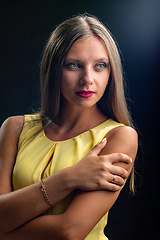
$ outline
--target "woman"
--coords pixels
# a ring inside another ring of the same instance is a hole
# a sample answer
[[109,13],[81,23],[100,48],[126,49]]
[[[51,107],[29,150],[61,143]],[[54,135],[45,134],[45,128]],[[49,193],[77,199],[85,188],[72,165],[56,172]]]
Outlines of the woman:
[[125,181],[132,171],[131,180],[131,187],[133,191],[133,164],[137,150],[137,135],[132,126],[129,114],[126,105],[124,96],[121,63],[116,45],[110,32],[94,17],[86,15],[80,15],[67,20],[57,27],[51,36],[45,48],[41,66],[41,79],[42,105],[40,113],[33,115],[11,117],[4,122],[1,128],[0,161],[0,233],[1,239],[77,239],[85,239],[89,240],[108,239],[104,235],[103,230],[107,222],[108,211],[116,200]]

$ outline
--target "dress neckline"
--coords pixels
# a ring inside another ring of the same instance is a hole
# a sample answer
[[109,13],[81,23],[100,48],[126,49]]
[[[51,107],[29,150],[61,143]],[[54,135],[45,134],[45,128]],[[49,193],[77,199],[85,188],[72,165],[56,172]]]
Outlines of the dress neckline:
[[113,119],[109,118],[108,119],[96,126],[92,128],[77,135],[71,138],[64,140],[52,140],[47,137],[44,130],[42,122],[41,125],[42,123],[42,128],[43,136],[49,141],[53,143],[63,143],[68,141],[73,140],[80,137],[80,136],[84,135],[90,131],[95,130],[98,128],[99,128],[107,123],[107,122],[112,120]]

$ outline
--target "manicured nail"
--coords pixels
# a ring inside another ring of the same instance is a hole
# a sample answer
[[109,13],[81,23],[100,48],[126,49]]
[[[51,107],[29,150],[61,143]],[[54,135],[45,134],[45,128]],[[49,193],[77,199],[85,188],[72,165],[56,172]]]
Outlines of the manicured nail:
[[105,141],[106,139],[105,137],[101,142],[101,143]]
[[130,158],[131,163],[132,163],[132,159]]

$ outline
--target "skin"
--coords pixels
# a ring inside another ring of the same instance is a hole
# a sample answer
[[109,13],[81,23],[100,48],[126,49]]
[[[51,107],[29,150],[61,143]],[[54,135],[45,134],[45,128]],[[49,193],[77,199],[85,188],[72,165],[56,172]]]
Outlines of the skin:
[[[49,208],[48,204],[46,203],[40,190],[40,183],[36,183],[32,185],[16,191],[12,191],[11,177],[17,152],[18,139],[23,127],[23,116],[16,116],[6,120],[2,126],[0,134],[0,205],[0,236],[2,240],[35,239],[77,239],[81,240],[85,238],[96,224],[102,217],[112,206],[116,200],[125,181],[131,171],[137,150],[137,134],[131,127],[118,127],[112,130],[106,135],[107,140],[99,144],[79,162],[75,165],[65,169],[45,179],[45,186],[48,197],[53,204],[55,204],[63,199],[71,192],[75,190],[75,195],[71,203],[65,212],[60,215],[38,216]],[[102,96],[109,79],[110,70],[109,65],[103,65],[105,59],[108,63],[108,55],[103,43],[97,38],[93,37],[75,42],[67,55],[64,66],[62,70],[61,85],[61,91],[63,95],[63,113],[60,118],[60,124],[58,128],[54,128],[48,127],[45,131],[46,136],[52,140],[59,141],[71,138],[98,125],[108,119],[99,110],[96,103]],[[91,90],[95,92],[91,98],[81,98],[75,92],[81,90]],[[112,182],[114,174],[116,181]],[[130,157],[133,161],[131,163]]]
[[[100,39],[93,37],[92,38],[88,38],[84,40],[77,41],[72,47],[68,53],[66,57],[64,65],[62,70],[61,81],[61,91],[65,99],[66,106],[77,106],[85,108],[93,106],[96,107],[96,102],[101,98],[108,83],[110,72],[109,60],[107,51]],[[74,93],[82,90],[90,91],[88,90],[94,91],[94,95],[90,98],[84,99],[78,96]]]

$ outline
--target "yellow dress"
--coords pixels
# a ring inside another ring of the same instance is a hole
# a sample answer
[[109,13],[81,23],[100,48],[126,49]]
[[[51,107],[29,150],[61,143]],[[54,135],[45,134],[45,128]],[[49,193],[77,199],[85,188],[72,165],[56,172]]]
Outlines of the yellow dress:
[[[47,138],[42,128],[42,122],[32,121],[31,120],[39,119],[39,115],[25,115],[24,125],[19,140],[18,148],[18,152],[13,172],[13,186],[14,190],[19,189],[40,181],[43,174],[43,178],[46,178],[59,171],[67,167],[71,166],[75,164],[80,160],[97,144],[101,141],[110,130],[114,128],[123,125],[116,122],[111,119],[109,119],[96,127],[85,132],[77,136],[67,140],[63,141],[52,141]],[[107,223],[108,213],[106,213],[104,217],[100,220],[85,239],[86,240],[105,240],[109,239],[104,235],[104,229]],[[54,215],[63,213],[69,204],[72,198],[72,193],[70,195],[50,209],[44,214]]]

